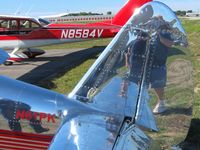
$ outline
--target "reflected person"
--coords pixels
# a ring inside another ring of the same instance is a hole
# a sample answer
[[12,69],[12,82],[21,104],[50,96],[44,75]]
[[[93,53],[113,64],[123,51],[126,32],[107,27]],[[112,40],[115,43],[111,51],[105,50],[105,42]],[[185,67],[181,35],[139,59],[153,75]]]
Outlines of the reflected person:
[[158,101],[154,109],[153,110],[154,113],[161,113],[165,111],[166,110],[164,92],[164,88],[166,85],[167,72],[166,67],[166,62],[168,54],[168,50],[170,46],[171,47],[173,43],[171,39],[170,34],[168,31],[167,33],[168,27],[164,25],[160,27],[160,28],[157,35],[153,37],[153,42],[151,42],[149,50],[150,51],[145,74],[143,74],[145,63],[146,58],[147,60],[147,55],[146,51],[147,47],[148,37],[147,33],[141,32],[143,31],[138,32],[137,39],[131,42],[125,55],[125,60],[126,65],[129,69],[128,81],[129,80],[137,84],[139,84],[142,79],[143,75],[145,75],[145,83],[147,86],[147,88],[149,84],[154,89],[157,96]]
[[[151,78],[154,83],[152,83],[152,89],[153,87],[155,91],[157,96],[158,101],[154,109],[153,110],[154,113],[161,113],[165,111],[166,111],[165,97],[164,88],[166,86],[167,76],[167,69],[166,65],[169,49],[170,48],[172,47],[173,43],[173,41],[169,30],[170,28],[168,24],[161,25],[159,29],[155,45],[155,52],[154,52],[152,68],[151,74]],[[154,84],[156,85],[153,85]]]

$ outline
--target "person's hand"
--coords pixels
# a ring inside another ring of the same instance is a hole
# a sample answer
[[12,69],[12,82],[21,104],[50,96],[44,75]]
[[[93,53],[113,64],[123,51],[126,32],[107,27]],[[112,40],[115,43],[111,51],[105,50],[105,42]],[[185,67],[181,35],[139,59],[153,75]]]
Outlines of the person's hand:
[[160,32],[159,35],[158,35],[161,43],[166,46],[166,47],[171,48],[174,43],[173,41],[166,38],[162,35],[161,34]]

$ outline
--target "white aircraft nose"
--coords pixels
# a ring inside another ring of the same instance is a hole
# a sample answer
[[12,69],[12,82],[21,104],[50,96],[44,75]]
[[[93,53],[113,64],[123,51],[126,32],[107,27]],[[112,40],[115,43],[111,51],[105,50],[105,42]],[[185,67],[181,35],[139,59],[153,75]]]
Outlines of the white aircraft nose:
[[2,49],[0,49],[0,64],[3,64],[9,57],[8,53],[6,52]]

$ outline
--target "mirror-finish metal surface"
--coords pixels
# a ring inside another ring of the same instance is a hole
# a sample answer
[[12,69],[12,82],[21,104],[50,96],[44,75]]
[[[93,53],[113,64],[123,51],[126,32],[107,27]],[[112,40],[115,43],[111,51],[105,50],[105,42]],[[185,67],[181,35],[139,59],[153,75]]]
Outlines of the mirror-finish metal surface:
[[157,2],[150,2],[140,8],[137,14],[135,14],[117,35],[104,51],[75,88],[69,95],[69,97],[78,99],[100,109],[104,109],[109,112],[114,113],[119,113],[124,116],[133,118],[131,124],[136,124],[159,132],[146,132],[161,145],[162,148],[167,148],[182,141],[186,137],[190,123],[192,111],[193,92],[192,71],[192,65],[189,59],[189,53],[185,47],[188,45],[186,34],[179,20],[171,9],[163,3]]
[[[93,115],[89,114],[91,115],[82,115],[75,117],[71,120],[67,122],[65,122],[59,130],[58,134],[55,137],[51,145],[50,149],[54,150],[55,149],[61,149],[80,150],[91,150],[89,149],[103,150],[107,149],[111,150],[113,146],[119,129],[118,128],[120,125],[121,119],[116,117],[99,115]],[[66,138],[66,141],[62,140]]]
[[56,134],[49,149],[92,150],[90,149],[103,150],[122,149],[122,150],[143,149],[151,149],[151,137],[160,145],[162,149],[166,149],[184,140],[188,130],[191,118],[193,94],[192,72],[192,68],[187,49],[180,46],[187,46],[187,39],[183,28],[180,22],[171,9],[159,2],[152,2],[146,4],[139,9],[138,13],[132,16],[128,22],[120,31],[104,51],[71,93],[67,97],[61,94],[47,90],[15,80],[0,76],[0,129],[12,131],[50,135]]
[[51,92],[47,90],[30,85],[1,76],[0,77],[0,84],[1,82],[0,91],[0,120],[1,124],[0,125],[0,129],[20,132],[35,133],[48,135],[52,135],[56,133],[56,130],[59,126],[61,122],[61,119],[58,114],[57,109],[56,103],[57,99],[64,99],[64,96],[54,92]]

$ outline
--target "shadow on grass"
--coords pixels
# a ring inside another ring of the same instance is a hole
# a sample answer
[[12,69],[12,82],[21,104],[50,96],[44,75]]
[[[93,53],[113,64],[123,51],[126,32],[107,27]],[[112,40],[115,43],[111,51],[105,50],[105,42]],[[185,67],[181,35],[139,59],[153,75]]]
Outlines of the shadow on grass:
[[[48,62],[44,64],[37,67],[29,72],[18,78],[17,79],[25,82],[34,84],[43,79],[53,74],[59,73],[60,72],[64,69],[65,70],[75,67],[79,65],[85,61],[91,58],[96,56],[98,53],[102,52],[105,48],[105,46],[93,46],[95,47],[85,49],[80,51],[71,53],[63,56],[41,57],[40,57],[33,59],[28,59],[21,64],[19,65],[30,64],[33,60],[36,61],[48,61]],[[168,55],[171,56],[175,55],[186,54],[180,50],[176,48],[172,48],[171,50],[170,48]]]
[[200,150],[200,119],[194,119],[196,118],[192,119],[190,128],[187,136],[184,142],[181,143],[180,146],[183,150]]
[[177,48],[173,47],[174,48],[170,48],[168,52],[168,57],[176,55],[185,55],[185,53],[181,50]]
[[170,108],[166,110],[162,115],[161,113],[161,116],[165,116],[173,114],[180,114],[190,116],[192,115],[192,108],[191,107],[189,108]]
[[[39,66],[27,73],[19,77],[18,80],[20,80],[29,83],[35,84],[44,79],[50,76],[54,75],[63,71],[64,70],[69,70],[79,65],[85,61],[94,57],[105,49],[105,46],[97,46],[99,47],[94,47],[85,49],[80,51],[71,53],[63,56],[57,56],[59,57],[54,56],[50,57],[39,57],[34,59],[36,61],[48,61],[48,62],[44,64]],[[51,86],[47,88],[51,88],[54,86],[53,83],[49,83],[47,84]],[[28,60],[24,63],[30,63],[28,62],[33,61],[33,59],[32,60]]]

